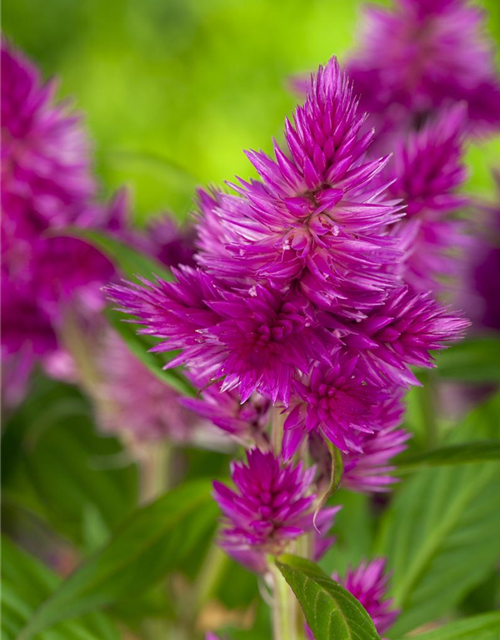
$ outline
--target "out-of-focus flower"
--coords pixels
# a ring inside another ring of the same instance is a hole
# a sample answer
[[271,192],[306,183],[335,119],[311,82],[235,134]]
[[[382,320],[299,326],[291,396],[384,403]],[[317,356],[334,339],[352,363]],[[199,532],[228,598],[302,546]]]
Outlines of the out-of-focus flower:
[[196,426],[199,422],[198,417],[182,405],[178,393],[156,378],[136,356],[132,354],[120,337],[113,331],[107,330],[99,341],[95,354],[99,379],[93,394],[98,414],[98,421],[102,428],[110,432],[124,434],[134,442],[141,444],[166,439],[179,442],[191,437]]
[[446,284],[450,285],[463,270],[463,252],[468,243],[464,221],[456,216],[468,203],[468,198],[458,191],[467,177],[463,154],[464,111],[461,105],[444,111],[436,118],[431,120],[419,131],[394,136],[394,157],[388,165],[386,177],[392,181],[389,191],[393,196],[402,200],[406,206],[406,217],[391,229],[391,234],[399,236],[407,249],[401,265],[403,279],[416,290],[425,292],[438,290]]
[[[247,454],[247,463],[232,463],[232,478],[236,486],[235,491],[218,482],[214,482],[214,496],[224,514],[225,520],[221,535],[221,546],[229,553],[238,559],[244,558],[247,551],[277,555],[283,552],[289,543],[303,534],[313,530],[313,504],[316,496],[309,491],[316,471],[314,467],[305,470],[300,462],[297,466],[283,463],[270,452],[264,453],[257,449],[252,449]],[[323,523],[328,524],[328,516]]]
[[380,558],[368,562],[364,561],[354,570],[348,570],[344,578],[340,578],[338,574],[333,574],[332,578],[343,586],[360,602],[371,617],[379,634],[385,633],[395,621],[400,612],[392,608],[392,600],[386,598],[387,584],[389,577],[385,572],[386,559]]
[[268,443],[267,429],[269,425],[271,404],[269,400],[258,394],[254,394],[242,404],[237,393],[233,391],[222,391],[219,384],[207,382],[207,387],[202,382],[196,385],[202,389],[198,398],[185,398],[181,400],[182,404],[204,418],[210,421],[222,430],[233,437],[238,441],[245,444],[263,444]]
[[493,43],[484,32],[485,19],[483,10],[466,0],[395,0],[393,8],[368,5],[363,11],[364,22],[358,45],[348,64],[348,70],[356,89],[361,95],[363,108],[376,115],[375,123],[380,124],[379,133],[392,128],[412,129],[417,126],[436,110],[450,103],[465,102],[468,108],[468,120],[475,131],[482,131],[500,127],[500,83],[497,76]]

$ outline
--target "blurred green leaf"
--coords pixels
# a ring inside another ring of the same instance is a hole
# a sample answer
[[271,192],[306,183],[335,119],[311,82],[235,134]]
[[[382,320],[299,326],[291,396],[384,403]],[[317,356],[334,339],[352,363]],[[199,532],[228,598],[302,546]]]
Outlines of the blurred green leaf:
[[69,227],[61,234],[66,236],[78,238],[91,244],[106,256],[123,276],[129,279],[134,279],[137,277],[143,277],[149,280],[153,280],[155,276],[167,281],[171,281],[173,277],[172,273],[162,263],[155,259],[142,253],[107,233],[93,229],[88,229],[73,227]]
[[289,555],[282,555],[275,564],[297,597],[316,640],[352,640],[355,636],[356,640],[379,640],[379,636],[369,615],[358,601],[345,589],[326,575],[317,565],[305,559]]
[[500,627],[500,612],[493,612],[486,614],[472,617],[451,622],[435,630],[415,636],[416,640],[498,640]]
[[[151,337],[136,333],[138,330],[135,320],[130,317],[126,317],[123,313],[110,309],[106,309],[106,316],[113,327],[119,334],[133,354],[160,380],[176,390],[183,395],[193,396],[196,395],[196,391],[190,383],[182,374],[180,369],[164,369],[165,365],[168,361],[169,354],[161,354],[150,350],[155,343],[151,341]],[[173,351],[170,355],[173,357]]]
[[[38,392],[29,396],[24,406],[8,421],[4,436],[9,447],[1,453],[7,457],[10,453],[17,456],[16,467],[6,476],[3,487],[15,502],[18,496],[23,503],[23,496],[27,490],[36,497],[47,519],[57,531],[69,536],[80,545],[84,542],[84,521],[90,507],[98,513],[102,526],[110,530],[126,517],[134,508],[137,502],[138,478],[136,465],[127,460],[118,466],[109,462],[123,457],[123,448],[118,440],[96,432],[88,404],[75,388],[53,381],[44,380]],[[19,430],[21,437],[17,440],[8,435],[14,430]]]
[[396,473],[409,470],[410,471],[423,467],[462,464],[472,463],[482,461],[496,461],[500,460],[500,440],[483,440],[485,441],[471,442],[453,445],[412,455],[402,459],[397,464],[397,469]]
[[[14,640],[30,619],[34,611],[59,585],[61,579],[35,559],[17,547],[6,538],[2,536],[2,588],[1,592],[2,620],[1,626],[3,640]],[[115,640],[119,638],[117,630],[109,619],[101,613],[94,612],[80,619],[58,624],[52,631],[36,635],[37,640]]]
[[206,539],[214,529],[217,511],[215,504],[211,498],[211,482],[199,481],[180,486],[152,503],[139,509],[127,520],[106,545],[81,564],[73,574],[67,578],[53,594],[35,613],[19,638],[25,640],[61,621],[89,611],[103,608],[135,596],[167,574],[181,567],[189,555],[196,551],[201,540]]
[[[392,631],[393,636],[401,635],[445,613],[462,598],[465,593],[487,576],[498,555],[498,541],[500,537],[500,465],[476,463],[472,464],[428,469],[418,472],[400,487],[391,506],[382,521],[381,533],[376,549],[377,554],[387,556],[393,573],[392,582],[395,604],[403,610]],[[450,435],[449,441],[451,445],[475,438],[491,439],[498,436],[500,395],[473,411]]]
[[500,381],[500,336],[493,334],[474,338],[470,338],[454,345],[443,351],[435,354],[438,375],[441,378],[459,380],[478,383],[496,382]]

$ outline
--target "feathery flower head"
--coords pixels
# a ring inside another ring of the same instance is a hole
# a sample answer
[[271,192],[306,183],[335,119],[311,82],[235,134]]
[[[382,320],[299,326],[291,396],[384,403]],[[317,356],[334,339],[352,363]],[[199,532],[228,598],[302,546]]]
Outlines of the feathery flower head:
[[293,123],[287,120],[285,126],[286,154],[275,142],[273,159],[261,152],[246,153],[262,180],[240,181],[240,185],[231,185],[241,197],[219,194],[201,197],[202,215],[198,223],[201,240],[199,263],[218,277],[250,277],[280,290],[295,281],[313,302],[326,305],[367,306],[381,300],[392,279],[379,267],[396,262],[399,254],[395,243],[385,232],[386,227],[400,218],[400,208],[383,196],[384,187],[377,178],[388,159],[366,161],[364,157],[373,137],[373,132],[361,133],[365,117],[358,112],[358,101],[336,59],[332,58],[313,78],[305,103],[296,109]]
[[230,553],[252,551],[277,555],[283,552],[289,542],[309,531],[313,531],[313,505],[316,495],[308,493],[315,474],[315,468],[304,469],[301,462],[296,466],[284,463],[271,452],[264,453],[257,449],[252,449],[247,454],[247,463],[232,463],[232,478],[236,486],[235,491],[218,482],[214,482],[214,496],[220,507],[225,518],[225,526],[222,531],[221,546]]
[[374,420],[375,409],[379,403],[385,399],[386,393],[383,388],[365,383],[362,371],[357,368],[358,356],[341,356],[337,354],[329,364],[317,364],[308,378],[295,381],[295,394],[291,403],[291,410],[285,421],[284,427],[285,431],[284,455],[287,460],[294,454],[305,435],[312,431],[319,431],[330,441],[342,451],[347,452],[353,450],[361,451],[360,444],[364,434],[373,432],[378,426]]
[[437,118],[429,121],[420,131],[394,136],[395,154],[387,169],[386,178],[393,180],[389,190],[393,196],[401,199],[406,205],[407,216],[391,229],[391,235],[398,236],[406,249],[405,258],[401,263],[401,272],[403,279],[417,290],[427,292],[444,286],[438,279],[451,281],[453,276],[457,276],[461,266],[460,253],[468,243],[463,221],[456,217],[457,212],[469,202],[459,190],[466,178],[463,143],[464,119],[463,105],[444,110]]
[[350,328],[352,332],[342,339],[349,351],[360,355],[360,364],[364,369],[366,380],[387,387],[399,386],[420,385],[409,366],[429,368],[434,366],[431,351],[444,349],[447,343],[460,339],[469,325],[468,321],[456,315],[436,301],[428,294],[416,293],[406,286],[402,286],[390,293],[384,304],[378,307],[365,319],[357,323],[351,323]]
[[343,586],[360,602],[371,617],[378,633],[382,634],[391,627],[400,612],[392,608],[392,600],[385,598],[389,576],[385,572],[386,559],[380,558],[370,562],[362,561],[355,570],[349,569],[342,580],[338,574],[333,574],[332,578]]
[[182,398],[181,402],[186,407],[211,422],[238,441],[245,443],[268,443],[268,437],[266,431],[269,424],[271,404],[269,400],[258,394],[254,394],[242,403],[238,394],[234,391],[222,392],[220,384],[207,382],[206,385],[198,381],[195,376],[190,376],[195,385],[202,390],[197,398]]
[[493,44],[484,33],[484,11],[465,0],[395,0],[392,9],[368,4],[364,11],[364,21],[359,46],[348,65],[349,74],[362,98],[363,108],[407,129],[426,118],[431,112],[450,102],[465,102],[468,107],[468,120],[474,128],[481,130],[500,127],[500,84],[495,67]]
[[2,154],[2,205],[8,229],[15,228],[16,235],[32,237],[48,226],[65,226],[75,221],[81,213],[82,204],[95,194],[96,185],[89,171],[89,145],[78,118],[68,114],[66,104],[54,104],[55,83],[50,82],[43,86],[37,69],[3,40],[1,50],[2,77],[1,84]]

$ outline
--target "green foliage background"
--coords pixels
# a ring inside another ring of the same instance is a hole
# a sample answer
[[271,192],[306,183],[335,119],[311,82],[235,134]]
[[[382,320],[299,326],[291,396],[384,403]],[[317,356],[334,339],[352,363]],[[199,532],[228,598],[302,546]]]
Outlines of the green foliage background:
[[[286,87],[289,75],[311,70],[334,54],[342,58],[354,41],[360,6],[359,0],[135,0],[5,0],[3,10],[3,32],[40,64],[44,74],[62,77],[61,94],[71,96],[84,115],[96,146],[98,168],[106,195],[124,183],[134,190],[135,212],[139,218],[167,208],[182,217],[190,210],[196,185],[219,184],[238,175],[246,178],[251,170],[242,150],[250,148],[270,149],[272,136],[280,137],[285,115],[290,114],[296,100]],[[487,167],[498,161],[500,144],[498,139],[470,152],[474,190],[485,193],[491,185]],[[500,34],[500,6],[497,0],[485,0],[481,4],[489,11],[489,30],[498,42]]]

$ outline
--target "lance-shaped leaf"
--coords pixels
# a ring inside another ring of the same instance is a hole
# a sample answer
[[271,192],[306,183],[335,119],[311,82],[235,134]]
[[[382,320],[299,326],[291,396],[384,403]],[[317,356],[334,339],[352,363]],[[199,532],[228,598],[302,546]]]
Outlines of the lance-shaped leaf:
[[452,622],[426,633],[416,635],[416,640],[498,640],[500,633],[500,612],[493,612]]
[[290,555],[284,555],[275,563],[300,603],[308,624],[314,635],[315,640],[381,640],[369,615],[356,598],[345,589],[326,575],[317,565],[305,559]]
[[402,459],[398,463],[397,473],[404,471],[409,471],[423,467],[468,464],[484,461],[496,461],[500,460],[500,440],[486,440],[482,441],[474,441],[461,444],[452,445],[433,450],[422,452],[408,456]]
[[201,547],[200,541],[205,540],[215,528],[217,509],[211,498],[211,484],[206,479],[182,485],[132,514],[111,539],[109,543],[80,565],[40,607],[34,614],[20,636],[20,640],[25,640],[61,621],[94,610],[98,610],[134,597],[168,573],[180,568],[190,555]]

